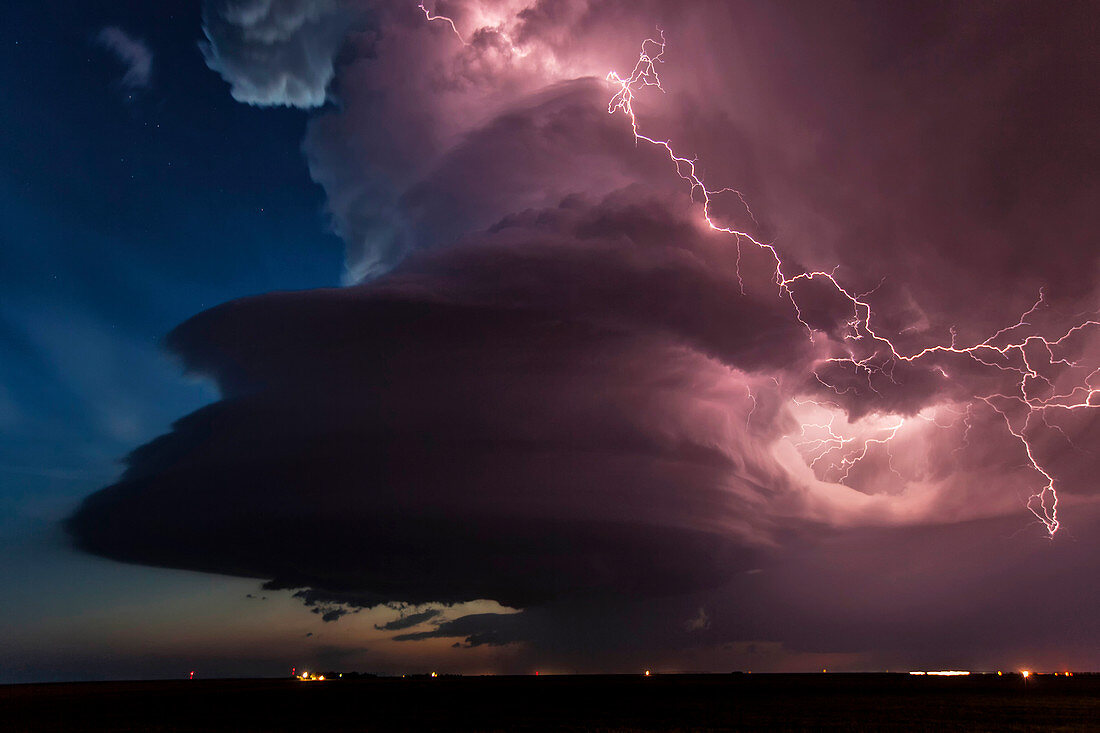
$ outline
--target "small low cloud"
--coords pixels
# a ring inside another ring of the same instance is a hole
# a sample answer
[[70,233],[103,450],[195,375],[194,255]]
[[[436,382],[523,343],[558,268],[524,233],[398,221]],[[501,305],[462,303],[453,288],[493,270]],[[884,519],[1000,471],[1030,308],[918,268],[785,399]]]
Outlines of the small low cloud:
[[464,637],[464,644],[456,642],[454,646],[463,645],[469,647],[486,646],[503,646],[523,639],[523,625],[526,620],[526,613],[514,614],[484,613],[468,615],[442,623],[433,630],[403,634],[393,637],[395,641],[422,641],[427,639]]
[[121,80],[122,85],[130,89],[147,89],[151,84],[153,60],[154,54],[144,41],[133,37],[117,26],[109,26],[102,29],[96,37],[97,43],[112,53],[126,68]]
[[341,607],[316,607],[312,609],[313,613],[321,615],[322,621],[327,623],[336,621],[350,612],[346,609]]
[[685,622],[685,629],[690,632],[707,630],[710,626],[710,619],[704,607],[700,607],[697,614]]
[[303,589],[295,593],[293,597],[300,599],[305,605],[311,609],[312,613],[320,615],[323,622],[334,622],[351,613],[356,613],[362,608],[356,604],[342,601],[333,602],[328,594]]
[[440,615],[441,609],[428,609],[424,611],[401,616],[394,620],[384,624],[379,625],[375,625],[375,629],[387,631],[396,631],[410,628],[432,619]]

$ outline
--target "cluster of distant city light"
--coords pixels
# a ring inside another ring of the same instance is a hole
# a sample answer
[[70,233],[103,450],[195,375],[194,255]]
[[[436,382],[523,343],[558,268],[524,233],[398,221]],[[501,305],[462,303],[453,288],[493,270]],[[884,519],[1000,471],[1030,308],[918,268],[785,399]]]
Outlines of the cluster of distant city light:
[[[307,681],[311,682],[316,681],[324,681],[327,679],[334,679],[331,677],[327,677],[323,674],[319,675],[306,671],[300,674],[295,674],[296,679],[303,681]],[[338,673],[336,678],[342,678],[344,674]]]
[[[987,672],[975,672],[960,670],[938,670],[936,671],[912,671],[908,672],[909,675],[918,676],[968,676],[972,674],[991,674]],[[1020,670],[1014,674],[1017,674],[1026,680],[1033,675],[1046,673],[1040,673],[1029,670]],[[1074,673],[1070,671],[1048,673],[1055,676],[1073,677]],[[996,676],[1004,676],[1004,672],[998,669]]]
[[[966,670],[914,670],[907,673],[911,676],[961,677],[977,674],[994,674],[990,672],[974,672]],[[344,674],[340,673],[335,678],[304,671],[300,674],[294,674],[295,678],[301,681],[314,682],[330,679],[342,678]],[[1009,675],[1016,674],[1026,680],[1033,675],[1048,674],[1055,676],[1071,677],[1075,674],[1070,671],[1047,673],[1040,673],[1029,670],[1020,670],[1014,673],[1009,671]],[[648,669],[642,673],[642,677],[650,677],[656,674]],[[438,678],[439,674],[432,671],[428,676],[432,678]],[[1006,675],[1004,671],[998,670],[995,674],[999,677]],[[828,669],[822,669],[821,674],[828,674]],[[539,676],[539,672],[535,671],[532,676]],[[403,674],[402,679],[408,676]]]

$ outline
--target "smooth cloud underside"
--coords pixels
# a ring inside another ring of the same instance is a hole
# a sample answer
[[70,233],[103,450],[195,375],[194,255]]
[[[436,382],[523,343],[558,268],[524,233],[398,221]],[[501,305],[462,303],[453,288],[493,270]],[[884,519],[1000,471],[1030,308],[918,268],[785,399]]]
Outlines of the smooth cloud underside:
[[[690,256],[700,234],[652,201],[625,200],[587,206],[575,201],[459,247],[412,260],[386,279],[342,290],[270,295],[232,303],[195,317],[169,339],[191,369],[217,377],[225,399],[180,421],[173,433],[135,451],[120,483],[90,498],[69,524],[85,549],[119,559],[274,579],[279,586],[370,593],[376,602],[454,602],[485,598],[519,606],[583,594],[658,595],[710,588],[747,567],[753,548],[769,541],[771,517],[749,520],[750,508],[785,490],[781,471],[747,423],[743,374],[703,352],[721,353],[754,365],[784,363],[804,351],[804,341],[773,305],[750,302]],[[680,311],[660,313],[661,285],[673,287]],[[699,315],[723,307],[730,318],[720,331]],[[676,247],[657,241],[679,229]]]
[[[176,423],[172,432],[134,451],[119,482],[88,498],[67,524],[81,548],[118,560],[264,578],[333,620],[350,607],[492,599],[528,612],[449,620],[425,610],[384,626],[403,640],[455,637],[472,646],[554,636],[538,607],[563,601],[632,604],[623,633],[655,633],[639,609],[660,596],[677,639],[790,638],[811,647],[816,629],[852,648],[868,628],[886,645],[890,618],[905,618],[928,634],[940,598],[960,604],[959,587],[987,593],[984,610],[1020,597],[1011,567],[981,558],[961,571],[941,552],[912,579],[913,557],[942,544],[980,557],[962,521],[984,519],[975,535],[987,544],[1023,525],[1036,478],[1001,416],[972,401],[975,395],[1015,390],[1010,374],[955,355],[896,365],[877,383],[823,360],[846,353],[847,305],[820,282],[797,284],[802,319],[818,330],[812,340],[775,283],[775,262],[766,251],[706,229],[699,205],[660,147],[635,143],[625,117],[607,115],[606,69],[629,70],[639,43],[659,21],[669,40],[663,95],[651,89],[635,103],[648,131],[698,159],[712,185],[742,185],[748,202],[726,193],[710,212],[781,249],[790,270],[825,268],[874,302],[882,329],[912,351],[956,337],[968,344],[1013,323],[1045,285],[1048,308],[1034,313],[1035,328],[1054,328],[1064,315],[1094,309],[1097,145],[1096,54],[1087,52],[1090,13],[1077,5],[1046,17],[1034,9],[946,5],[911,9],[852,4],[843,12],[742,3],[455,2],[446,4],[466,42],[410,4],[290,0],[206,3],[207,60],[248,104],[312,107],[340,102],[312,120],[304,146],[311,173],[326,191],[333,227],[346,241],[349,287],[236,300],[193,317],[168,338],[189,371],[214,377],[224,398]],[[1053,467],[1067,508],[1094,499],[1092,446],[1100,433],[1092,415],[1076,412],[1033,438],[1034,451]],[[844,477],[815,465],[812,428],[881,438],[899,418],[907,421],[890,454],[876,448]],[[1095,332],[1067,344],[1085,362],[1100,355]],[[1012,557],[1024,578],[1042,578],[1041,560]],[[1060,549],[1073,567],[1092,567],[1083,556]]]

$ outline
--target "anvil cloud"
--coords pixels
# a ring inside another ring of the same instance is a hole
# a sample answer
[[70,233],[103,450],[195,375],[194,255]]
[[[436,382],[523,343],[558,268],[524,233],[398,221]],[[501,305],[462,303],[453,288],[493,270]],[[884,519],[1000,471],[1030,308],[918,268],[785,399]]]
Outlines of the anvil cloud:
[[[467,635],[470,643],[547,642],[582,611],[621,614],[626,629],[661,627],[668,646],[768,638],[808,652],[867,649],[855,630],[872,629],[878,651],[908,653],[883,618],[932,636],[926,599],[987,610],[1019,595],[997,534],[1029,527],[1025,502],[1037,479],[1003,417],[974,396],[1013,392],[1015,374],[956,355],[893,366],[888,379],[871,380],[825,360],[845,349],[846,304],[818,282],[799,290],[799,314],[777,287],[769,252],[711,229],[663,149],[636,142],[626,117],[607,115],[607,70],[628,71],[657,23],[670,43],[661,71],[667,93],[645,88],[636,102],[640,125],[698,161],[710,186],[736,186],[746,197],[716,201],[716,217],[776,247],[791,267],[826,270],[874,306],[877,327],[911,352],[942,342],[975,343],[1016,322],[1043,289],[1043,306],[1028,323],[1053,334],[1100,305],[1096,288],[1098,65],[1089,34],[1097,13],[1087,5],[923,5],[906,9],[856,3],[786,7],[752,3],[441,2],[428,8],[456,22],[430,21],[415,3],[301,2],[208,5],[208,59],[244,102],[313,106],[334,99],[312,122],[303,148],[347,249],[347,287],[238,300],[196,315],[168,337],[189,371],[215,378],[223,397],[132,454],[120,482],[89,498],[67,525],[82,548],[120,560],[261,578],[354,605],[451,603],[485,598],[529,610],[497,629],[493,614],[404,631],[407,640]],[[1061,415],[1027,436],[1059,485],[1067,526],[1094,530],[1096,419],[1085,410]],[[1087,330],[1066,343],[1066,365],[1047,360],[1055,381],[1098,355],[1097,333]],[[912,555],[965,544],[966,536],[989,540],[962,571],[940,551],[931,565],[909,574]],[[255,39],[262,20],[274,41],[319,51],[295,56],[245,53],[224,39]],[[1010,560],[1025,579],[1042,577],[1038,524]],[[967,662],[1008,647],[1018,627],[1006,623],[960,653]],[[1061,559],[1084,573],[1096,565],[1080,547]],[[808,579],[817,577],[864,608],[857,613]],[[288,80],[280,97],[264,79]],[[1042,623],[1042,608],[1027,608],[1029,622]],[[636,604],[653,598],[652,619]],[[1080,603],[1061,589],[1063,608]]]

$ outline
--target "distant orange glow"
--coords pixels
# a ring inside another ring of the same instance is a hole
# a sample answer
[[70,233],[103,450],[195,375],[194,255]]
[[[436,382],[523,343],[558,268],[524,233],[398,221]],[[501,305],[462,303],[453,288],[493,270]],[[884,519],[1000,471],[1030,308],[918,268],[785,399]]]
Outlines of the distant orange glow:
[[1024,679],[1027,679],[1031,674],[1032,673],[1028,670],[1022,670],[1021,673]]

